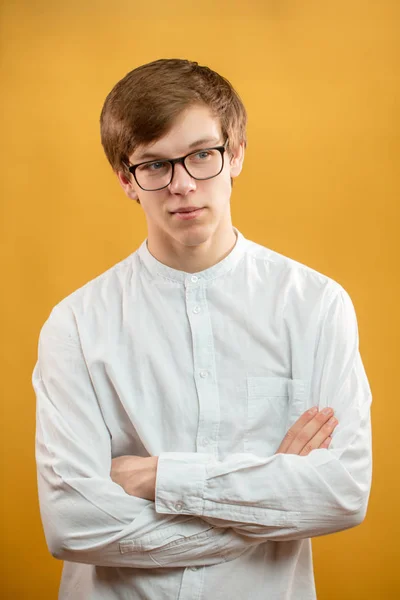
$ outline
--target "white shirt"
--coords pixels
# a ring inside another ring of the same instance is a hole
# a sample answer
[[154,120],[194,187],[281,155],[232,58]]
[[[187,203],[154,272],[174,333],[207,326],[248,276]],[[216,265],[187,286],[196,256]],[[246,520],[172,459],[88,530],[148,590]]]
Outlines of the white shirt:
[[[238,241],[228,257],[196,275],[173,269],[156,260],[148,251],[146,239],[137,251],[56,304],[40,333],[38,360],[32,376],[37,399],[37,458],[40,507],[47,542],[52,555],[65,561],[59,598],[63,600],[312,600],[315,596],[310,537],[327,534],[358,525],[365,516],[371,482],[370,389],[359,353],[357,323],[353,305],[346,291],[338,283],[312,269],[249,240],[234,228]],[[305,456],[275,453],[287,429],[313,405],[333,407],[339,422],[329,449],[318,449]],[[111,458],[123,455],[159,456],[155,502],[130,496],[110,478]]]

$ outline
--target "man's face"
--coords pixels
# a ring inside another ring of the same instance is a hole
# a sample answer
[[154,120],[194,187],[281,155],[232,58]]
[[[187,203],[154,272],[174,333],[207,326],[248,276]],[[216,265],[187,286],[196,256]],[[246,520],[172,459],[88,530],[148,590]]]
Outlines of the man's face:
[[[139,199],[147,220],[149,242],[156,237],[159,242],[171,245],[195,246],[204,243],[214,235],[223,233],[232,228],[230,211],[231,177],[236,177],[241,171],[244,155],[244,149],[242,145],[233,157],[224,152],[224,166],[222,172],[214,178],[205,180],[197,180],[190,176],[181,163],[174,166],[174,176],[169,186],[157,191],[143,191],[133,177],[128,181],[122,173],[118,173],[119,180],[128,197],[135,200]],[[225,141],[222,136],[219,123],[205,106],[195,106],[187,109],[179,116],[169,133],[154,143],[137,148],[129,158],[131,165],[149,161],[177,158],[203,149],[224,145]],[[193,218],[182,219],[175,212],[188,207],[202,208]],[[155,164],[153,168],[158,169],[161,164]]]

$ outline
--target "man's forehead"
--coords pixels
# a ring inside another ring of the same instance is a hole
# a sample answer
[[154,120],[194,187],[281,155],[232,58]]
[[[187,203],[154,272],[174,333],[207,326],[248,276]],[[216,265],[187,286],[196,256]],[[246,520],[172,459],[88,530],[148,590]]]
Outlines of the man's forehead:
[[180,156],[200,147],[217,145],[222,143],[222,139],[219,121],[212,116],[208,108],[204,107],[191,107],[182,113],[169,132],[159,139],[149,144],[145,144],[138,146],[133,154],[135,162],[155,158],[171,158],[175,156]]

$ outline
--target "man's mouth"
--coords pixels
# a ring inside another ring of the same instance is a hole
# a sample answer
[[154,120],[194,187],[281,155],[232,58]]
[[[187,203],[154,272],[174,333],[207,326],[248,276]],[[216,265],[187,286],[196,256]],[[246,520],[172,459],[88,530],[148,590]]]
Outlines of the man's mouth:
[[185,207],[187,208],[178,209],[178,210],[171,213],[172,214],[178,219],[185,220],[194,219],[201,215],[206,207]]
[[175,214],[176,213],[184,213],[193,212],[197,210],[201,210],[202,207],[197,207],[191,206],[189,207],[182,208],[175,210],[177,211],[171,211]]

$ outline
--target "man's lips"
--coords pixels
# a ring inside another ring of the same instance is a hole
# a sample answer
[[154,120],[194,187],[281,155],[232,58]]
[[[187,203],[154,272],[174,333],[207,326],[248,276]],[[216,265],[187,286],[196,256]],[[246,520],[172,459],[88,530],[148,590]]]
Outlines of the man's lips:
[[173,213],[181,213],[192,212],[196,210],[199,210],[204,207],[195,207],[194,206],[190,207],[180,208],[174,211],[170,211]]
[[202,215],[204,210],[205,210],[205,207],[185,207],[185,209],[179,209],[171,214],[177,219],[182,220],[194,220],[201,216]]

